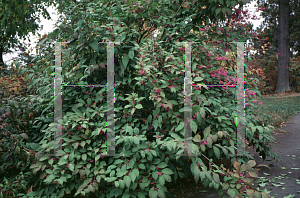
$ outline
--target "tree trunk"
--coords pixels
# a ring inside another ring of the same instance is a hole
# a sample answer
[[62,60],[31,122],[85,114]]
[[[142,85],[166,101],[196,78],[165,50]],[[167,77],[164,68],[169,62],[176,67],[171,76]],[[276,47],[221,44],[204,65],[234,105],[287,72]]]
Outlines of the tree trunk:
[[276,92],[278,93],[282,93],[286,91],[290,90],[289,83],[289,59],[290,55],[289,54],[290,50],[289,43],[289,16],[290,12],[289,7],[289,0],[279,0],[279,14],[278,35],[278,47],[280,55],[278,57],[278,72],[277,85]]

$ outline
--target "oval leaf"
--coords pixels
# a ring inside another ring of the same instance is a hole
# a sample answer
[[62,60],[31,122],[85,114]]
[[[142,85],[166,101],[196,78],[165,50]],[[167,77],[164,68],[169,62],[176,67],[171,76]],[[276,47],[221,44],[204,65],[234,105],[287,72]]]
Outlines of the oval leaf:
[[28,139],[28,135],[25,133],[21,133],[20,136],[25,139],[27,140]]

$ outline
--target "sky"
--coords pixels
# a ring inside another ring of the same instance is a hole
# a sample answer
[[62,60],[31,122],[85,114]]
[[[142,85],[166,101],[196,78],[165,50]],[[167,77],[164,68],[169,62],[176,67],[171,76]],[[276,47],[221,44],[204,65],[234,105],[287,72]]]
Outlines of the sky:
[[[55,29],[54,23],[58,20],[58,17],[56,9],[52,6],[50,7],[48,7],[47,10],[51,17],[51,20],[44,19],[41,15],[41,21],[40,25],[44,26],[43,27],[43,29],[37,32],[42,35],[49,33]],[[255,2],[251,2],[251,3],[246,5],[251,15],[255,13],[255,15],[259,18],[261,19],[257,20],[253,20],[251,19],[246,21],[252,22],[254,26],[254,30],[255,29],[260,26],[263,20],[263,19],[260,15],[261,11],[256,12]],[[18,56],[18,53],[20,53],[20,51],[15,49],[13,53],[3,55],[3,59],[6,64],[10,64],[11,63],[13,58]],[[30,36],[30,40],[31,42],[28,41],[28,39],[24,40],[23,39],[20,41],[25,41],[26,44],[29,43],[32,45],[29,47],[34,47],[36,44],[38,36],[37,35],[32,35],[32,33],[30,33],[29,36]],[[34,50],[30,53],[32,54],[36,54],[36,51]]]

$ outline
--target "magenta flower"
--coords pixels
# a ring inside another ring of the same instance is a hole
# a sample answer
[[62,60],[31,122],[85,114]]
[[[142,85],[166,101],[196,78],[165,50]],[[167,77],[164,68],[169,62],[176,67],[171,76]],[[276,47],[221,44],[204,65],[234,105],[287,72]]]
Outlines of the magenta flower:
[[262,105],[263,103],[264,102],[260,102],[259,105]]

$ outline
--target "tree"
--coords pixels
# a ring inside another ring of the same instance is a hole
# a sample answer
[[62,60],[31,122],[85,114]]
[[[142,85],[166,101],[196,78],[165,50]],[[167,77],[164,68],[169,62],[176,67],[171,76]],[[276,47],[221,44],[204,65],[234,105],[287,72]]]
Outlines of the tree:
[[3,60],[3,53],[13,52],[9,49],[18,47],[20,48],[24,48],[24,45],[18,40],[22,38],[26,39],[26,37],[30,40],[28,35],[30,32],[34,34],[40,28],[38,23],[39,21],[39,17],[41,13],[43,17],[49,20],[51,18],[45,7],[46,6],[50,6],[55,2],[52,0],[49,1],[45,0],[5,0],[0,2],[0,66],[5,67]]
[[[263,32],[263,34],[267,32],[266,36],[269,43],[270,42],[272,46],[278,49],[278,25],[279,9],[278,0],[269,0],[265,1],[257,1],[257,3],[259,7],[264,9],[264,10],[261,14],[261,15],[264,19],[264,20],[260,28]],[[300,44],[299,40],[300,30],[300,23],[299,19],[300,15],[300,4],[299,0],[291,0],[289,3],[290,7],[289,28],[290,40],[289,38],[290,52],[290,57],[300,55]],[[299,52],[296,54],[292,54],[296,52]]]
[[289,83],[289,17],[290,13],[289,6],[289,0],[279,0],[279,24],[278,45],[279,53],[280,53],[278,57],[278,75],[276,92],[281,93],[290,90]]
[[[299,8],[299,0],[293,0],[286,2],[274,0],[269,0],[265,1],[257,0],[258,7],[264,7],[265,11],[261,14],[265,19],[263,23],[260,28],[265,38],[275,49],[279,51],[278,64],[278,72],[277,85],[276,92],[281,93],[290,89],[289,86],[289,59],[293,54],[293,52],[298,52],[297,56],[300,51],[299,34],[300,26],[299,19],[300,15]],[[263,31],[263,26],[265,28]],[[286,49],[288,52],[287,54]]]

